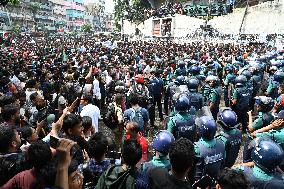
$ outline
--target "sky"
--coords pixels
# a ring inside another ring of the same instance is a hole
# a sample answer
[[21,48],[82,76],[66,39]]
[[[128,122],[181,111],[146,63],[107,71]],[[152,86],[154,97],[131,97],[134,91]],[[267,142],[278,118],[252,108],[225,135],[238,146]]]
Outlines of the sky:
[[[106,12],[111,13],[113,13],[114,9],[114,4],[113,0],[105,0],[105,8]],[[97,0],[84,0],[85,5],[86,4],[91,3]]]
[[105,9],[105,10],[110,13],[112,13],[114,9],[114,4],[113,0],[105,0],[105,6],[106,4]]

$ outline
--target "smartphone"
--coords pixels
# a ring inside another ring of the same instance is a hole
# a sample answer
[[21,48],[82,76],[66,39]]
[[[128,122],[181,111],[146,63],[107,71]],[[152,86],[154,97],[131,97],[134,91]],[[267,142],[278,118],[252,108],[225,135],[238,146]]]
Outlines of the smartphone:
[[193,189],[202,188],[200,189],[205,189],[212,186],[213,182],[213,179],[208,175],[206,175],[204,176],[193,184],[192,187]]
[[49,142],[51,147],[55,149],[59,146],[59,138],[58,138],[54,136],[50,136],[50,142]]

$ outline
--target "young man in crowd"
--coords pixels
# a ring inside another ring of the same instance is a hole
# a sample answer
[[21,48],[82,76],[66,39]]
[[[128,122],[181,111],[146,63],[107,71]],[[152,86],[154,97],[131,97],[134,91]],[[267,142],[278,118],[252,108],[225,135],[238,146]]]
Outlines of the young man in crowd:
[[149,114],[147,110],[146,109],[139,106],[139,99],[137,94],[133,93],[130,98],[129,100],[131,107],[124,112],[124,118],[126,122],[130,122],[129,121],[137,123],[139,127],[139,131],[143,133],[147,130],[149,119]]
[[18,132],[18,131],[11,126],[4,122],[0,124],[0,177],[0,186],[1,186],[18,173],[27,169],[31,168],[31,166],[27,161],[25,154],[18,150],[21,144],[21,141],[20,136]]
[[188,173],[193,170],[194,158],[194,148],[193,144],[189,139],[182,138],[173,142],[170,148],[169,153],[170,160],[171,164],[171,170],[164,168],[160,168],[152,169],[149,173],[150,181],[150,185],[151,189],[191,189],[191,183],[189,182]]
[[86,94],[88,95],[84,95],[79,103],[84,106],[83,107],[80,114],[81,117],[86,116],[87,116],[91,117],[92,121],[92,125],[94,126],[94,131],[92,132],[96,132],[100,131],[98,129],[100,115],[100,111],[98,107],[92,103],[93,99],[92,95]]

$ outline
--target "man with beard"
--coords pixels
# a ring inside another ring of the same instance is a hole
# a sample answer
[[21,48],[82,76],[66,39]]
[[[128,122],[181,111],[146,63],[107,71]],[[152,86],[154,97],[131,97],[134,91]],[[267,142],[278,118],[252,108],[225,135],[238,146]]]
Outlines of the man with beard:
[[0,124],[0,187],[4,184],[15,175],[20,172],[26,170],[30,168],[27,162],[23,153],[19,151],[19,147],[21,143],[20,135],[19,134],[16,129],[10,125],[6,122]]

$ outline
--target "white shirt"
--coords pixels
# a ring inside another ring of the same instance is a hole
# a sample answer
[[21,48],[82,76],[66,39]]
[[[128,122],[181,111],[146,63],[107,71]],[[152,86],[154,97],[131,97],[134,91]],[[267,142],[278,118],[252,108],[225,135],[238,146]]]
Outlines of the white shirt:
[[95,98],[100,100],[101,99],[101,95],[100,91],[99,82],[97,79],[94,79],[93,84],[93,95]]
[[98,132],[98,123],[100,115],[100,111],[98,107],[94,105],[90,104],[87,105],[83,107],[81,112],[80,115],[81,117],[85,116],[89,116],[92,120],[92,124],[95,130],[95,132]]

